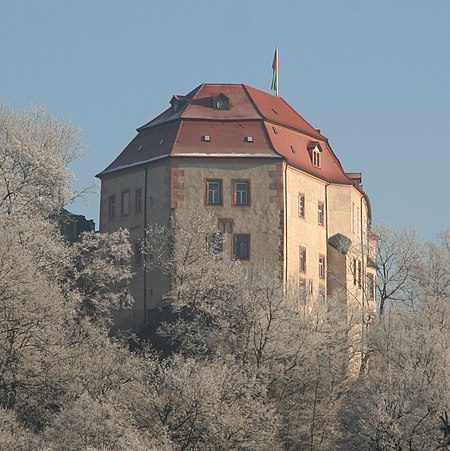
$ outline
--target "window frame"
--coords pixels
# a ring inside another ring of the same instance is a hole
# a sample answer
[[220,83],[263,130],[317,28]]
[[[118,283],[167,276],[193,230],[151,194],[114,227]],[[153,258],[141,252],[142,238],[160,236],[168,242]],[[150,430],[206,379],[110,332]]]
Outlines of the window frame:
[[[233,230],[234,222],[232,218],[218,218],[218,231],[223,234],[227,234],[233,233]],[[229,228],[229,230],[226,229]]]
[[357,260],[357,283],[359,288],[362,288],[362,282],[363,284],[362,275],[362,264],[361,260]]
[[312,157],[312,163],[314,167],[319,168],[321,167],[321,160],[320,151],[317,147],[313,149],[312,152],[311,159]]
[[[235,260],[244,261],[248,261],[250,260],[251,252],[251,234],[247,233],[240,233],[236,234],[233,234],[233,257]],[[247,241],[247,253],[246,257],[238,257],[237,248],[237,239],[241,237],[246,237]]]
[[326,263],[325,256],[321,254],[320,256],[319,254],[319,278],[324,279],[325,279],[326,273]]
[[298,217],[304,219],[305,217],[305,196],[303,193],[299,193],[298,195],[297,202],[297,209]]
[[302,246],[299,246],[299,254],[298,252],[299,258],[299,262],[298,266],[300,274],[301,273],[306,273],[306,266],[307,252],[306,247]]
[[108,216],[111,220],[112,219],[116,217],[116,195],[110,195],[108,199]]
[[[131,202],[130,189],[126,189],[121,191],[121,215],[124,216],[129,216],[130,214],[131,206]],[[127,209],[125,208],[126,204],[125,200],[126,198],[128,199],[127,204]]]
[[[233,206],[241,207],[244,206],[250,206],[251,204],[251,184],[249,179],[233,179],[232,182],[232,202]],[[240,193],[242,192],[246,192],[246,203],[242,202],[238,202],[238,192]],[[240,183],[244,184],[245,182],[247,185],[247,190],[245,191],[238,191],[237,187]]]
[[142,254],[141,241],[139,240],[134,242],[134,264],[137,266],[142,264]]
[[325,213],[324,202],[319,201],[318,204],[318,218],[317,216],[318,221],[318,225],[324,226],[325,222]]
[[[205,205],[214,206],[222,206],[223,204],[223,179],[212,178],[210,179],[206,179],[205,182],[205,194],[204,201]],[[209,194],[211,190],[209,188],[209,184],[211,183],[218,183],[219,188],[218,193],[218,198],[219,196],[218,202],[209,202]]]
[[375,279],[374,275],[369,273],[370,274],[366,274],[366,298],[369,300],[374,300],[375,298]]
[[136,213],[140,213],[142,212],[143,202],[143,189],[141,188],[139,188],[135,190],[135,211]]

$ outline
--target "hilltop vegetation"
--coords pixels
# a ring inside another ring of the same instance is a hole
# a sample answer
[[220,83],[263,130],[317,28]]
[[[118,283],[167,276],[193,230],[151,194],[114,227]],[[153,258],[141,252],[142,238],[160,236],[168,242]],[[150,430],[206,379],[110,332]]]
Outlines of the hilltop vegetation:
[[[5,450],[240,450],[335,450],[413,450],[446,448],[450,440],[449,411],[450,327],[450,230],[443,231],[439,244],[421,244],[410,231],[394,232],[385,227],[379,229],[379,299],[382,313],[371,325],[369,343],[361,343],[359,335],[351,333],[362,320],[356,305],[343,311],[341,299],[309,299],[282,287],[276,275],[265,267],[245,275],[237,262],[224,261],[204,248],[204,235],[182,227],[183,244],[175,254],[167,254],[170,232],[163,228],[151,228],[144,251],[153,255],[150,266],[172,274],[173,290],[167,295],[173,307],[173,321],[163,324],[158,332],[158,348],[131,335],[111,335],[112,311],[132,305],[129,289],[131,251],[126,230],[104,235],[89,233],[69,247],[49,217],[73,197],[72,176],[67,165],[81,154],[76,130],[39,109],[18,114],[2,106],[0,118],[0,449]],[[171,353],[158,354],[161,342]]]

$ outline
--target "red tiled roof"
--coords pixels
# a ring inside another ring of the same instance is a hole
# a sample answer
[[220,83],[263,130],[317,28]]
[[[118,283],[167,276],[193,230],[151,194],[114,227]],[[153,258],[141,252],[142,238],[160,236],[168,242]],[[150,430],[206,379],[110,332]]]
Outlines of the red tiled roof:
[[275,126],[277,133],[275,133],[273,124],[265,122],[265,125],[269,136],[276,151],[285,158],[293,165],[319,177],[327,180],[342,183],[351,183],[351,181],[345,174],[338,159],[337,159],[329,146],[327,141],[323,139],[317,142],[322,150],[320,153],[320,167],[315,167],[312,162],[311,154],[308,148],[312,138],[289,128],[279,126]]
[[[257,156],[276,157],[261,122],[221,122],[203,121],[187,122],[182,122],[177,139],[172,151],[171,155],[175,156],[192,154],[240,156]],[[205,135],[211,136],[211,142],[206,142],[200,138]],[[249,136],[253,137],[253,142],[245,142],[245,138]]]
[[127,146],[115,160],[103,171],[99,175],[122,169],[156,159],[166,157],[170,155],[180,126],[180,122],[174,122],[161,126],[141,131]]
[[325,137],[321,135],[319,131],[314,128],[289,105],[281,97],[272,95],[245,85],[244,88],[247,92],[261,114],[267,121],[273,122],[287,126],[321,139],[325,139]]
[[[261,157],[284,158],[293,166],[324,179],[341,183],[352,184],[352,180],[346,175],[326,139],[281,98],[242,84],[202,84],[185,96],[173,96],[171,107],[151,121],[138,129],[138,134],[124,150],[99,176],[111,172],[157,159],[170,156],[194,156]],[[322,149],[320,168],[313,166],[308,146],[311,141],[317,141]],[[215,109],[213,100],[220,97],[228,100],[228,109]],[[245,142],[245,136],[252,136],[254,142]],[[201,139],[206,135],[211,136],[210,142]],[[290,147],[294,146],[295,154]],[[273,130],[277,128],[278,134]]]

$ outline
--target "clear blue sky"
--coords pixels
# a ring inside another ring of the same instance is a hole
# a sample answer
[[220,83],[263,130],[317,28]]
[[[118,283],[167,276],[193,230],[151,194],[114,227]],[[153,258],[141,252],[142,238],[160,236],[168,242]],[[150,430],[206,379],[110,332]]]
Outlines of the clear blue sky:
[[[73,166],[80,187],[91,184],[94,175],[106,167],[134,136],[136,128],[164,110],[173,94],[185,94],[203,82],[245,83],[269,92],[273,52],[276,45],[280,48],[280,95],[311,123],[329,138],[331,146],[348,172],[364,172],[364,187],[371,198],[375,222],[385,222],[396,228],[415,227],[423,240],[434,240],[439,231],[450,226],[450,1],[383,0],[373,1],[351,0],[294,1],[236,0],[219,1],[81,0],[74,1],[40,0],[2,0],[0,11],[0,99],[18,109],[43,104],[49,112],[83,129],[81,135],[86,154],[82,161]],[[76,203],[71,209],[98,221],[98,200],[94,195],[87,205]]]

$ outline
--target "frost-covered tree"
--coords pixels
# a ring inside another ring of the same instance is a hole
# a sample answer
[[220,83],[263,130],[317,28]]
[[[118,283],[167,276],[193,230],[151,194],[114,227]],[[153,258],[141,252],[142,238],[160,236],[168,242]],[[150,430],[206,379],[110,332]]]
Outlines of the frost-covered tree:
[[408,277],[408,292],[412,297],[413,309],[406,309],[403,303],[385,310],[374,329],[372,341],[377,349],[373,369],[367,378],[358,382],[348,394],[347,403],[341,414],[343,428],[342,447],[365,450],[436,449],[445,448],[447,431],[445,421],[450,410],[450,351],[450,298],[448,290],[448,282],[450,271],[450,251],[445,230],[440,244],[427,244],[420,247],[421,252],[413,264],[414,271],[404,270]]
[[0,104],[0,211],[5,213],[48,212],[59,209],[73,197],[73,173],[68,167],[69,163],[79,158],[81,154],[81,146],[77,136],[79,130],[73,127],[68,123],[57,119],[49,114],[42,108],[34,108],[29,111],[14,112],[8,105]]
[[110,321],[113,311],[128,308],[132,305],[133,300],[129,290],[129,286],[132,275],[130,267],[132,250],[129,241],[129,234],[127,230],[120,230],[107,234],[90,232],[82,234],[80,241],[73,244],[71,252],[73,262],[68,271],[76,292],[79,296],[79,314],[93,319],[97,321]]

